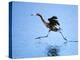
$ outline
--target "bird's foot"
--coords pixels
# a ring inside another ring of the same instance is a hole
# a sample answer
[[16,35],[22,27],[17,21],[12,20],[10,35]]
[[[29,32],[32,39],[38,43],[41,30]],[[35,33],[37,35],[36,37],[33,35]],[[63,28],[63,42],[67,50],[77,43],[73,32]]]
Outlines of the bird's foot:
[[67,41],[70,42],[79,42],[77,41]]
[[49,37],[47,36],[41,36],[43,37],[38,37],[34,39],[39,39]]
[[64,44],[68,43],[69,42],[79,42],[77,41],[65,41]]
[[64,44],[65,44],[69,41],[65,38],[64,39],[65,40]]
[[41,39],[41,37],[36,37],[38,38],[34,38],[37,39]]
[[63,39],[67,41],[67,39],[65,38]]

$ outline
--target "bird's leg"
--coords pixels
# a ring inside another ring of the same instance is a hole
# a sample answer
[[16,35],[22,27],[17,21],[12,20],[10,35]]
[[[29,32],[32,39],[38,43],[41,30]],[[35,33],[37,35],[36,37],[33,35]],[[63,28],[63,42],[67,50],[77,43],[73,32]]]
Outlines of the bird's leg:
[[61,31],[60,32],[60,33],[63,38],[66,42],[64,43],[67,43],[67,39],[66,39]]
[[66,42],[63,42],[66,44],[68,42],[79,42],[77,41],[68,41],[64,36],[60,30],[60,34],[61,34],[63,38]]
[[50,30],[49,30],[47,35],[45,36],[41,36],[34,39],[39,39],[48,37]]

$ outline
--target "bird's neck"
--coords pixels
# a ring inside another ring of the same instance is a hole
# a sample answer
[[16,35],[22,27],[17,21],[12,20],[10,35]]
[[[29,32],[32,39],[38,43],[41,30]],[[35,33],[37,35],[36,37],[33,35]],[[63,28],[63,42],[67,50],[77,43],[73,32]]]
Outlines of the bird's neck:
[[41,19],[44,24],[48,23],[43,19],[42,15],[38,15]]

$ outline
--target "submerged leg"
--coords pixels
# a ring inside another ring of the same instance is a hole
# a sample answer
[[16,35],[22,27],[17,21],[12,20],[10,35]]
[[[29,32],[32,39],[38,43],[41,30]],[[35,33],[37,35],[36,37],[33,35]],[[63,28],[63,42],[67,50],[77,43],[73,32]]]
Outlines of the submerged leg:
[[49,30],[47,35],[45,36],[41,36],[34,39],[39,39],[48,37],[50,30]]

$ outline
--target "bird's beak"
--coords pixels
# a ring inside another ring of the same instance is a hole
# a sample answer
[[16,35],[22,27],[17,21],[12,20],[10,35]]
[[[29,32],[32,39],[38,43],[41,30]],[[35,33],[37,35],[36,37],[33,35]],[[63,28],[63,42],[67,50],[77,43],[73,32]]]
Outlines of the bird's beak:
[[31,14],[31,16],[36,16],[36,14]]

